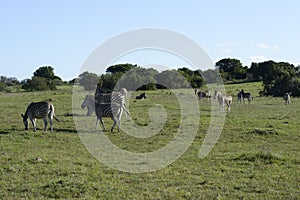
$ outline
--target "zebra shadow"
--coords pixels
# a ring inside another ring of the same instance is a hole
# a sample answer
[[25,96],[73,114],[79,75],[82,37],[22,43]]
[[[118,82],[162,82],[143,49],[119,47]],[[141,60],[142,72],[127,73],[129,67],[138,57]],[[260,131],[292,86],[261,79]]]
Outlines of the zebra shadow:
[[62,128],[58,128],[53,130],[56,132],[69,133],[76,133],[77,135],[77,130],[75,129]]

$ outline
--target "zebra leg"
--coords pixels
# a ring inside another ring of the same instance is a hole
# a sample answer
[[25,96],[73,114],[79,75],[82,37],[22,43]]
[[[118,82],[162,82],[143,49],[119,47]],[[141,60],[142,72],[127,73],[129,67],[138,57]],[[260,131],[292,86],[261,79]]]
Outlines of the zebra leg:
[[121,107],[119,114],[115,117],[118,129],[118,132],[120,132],[121,116],[122,117],[123,110]]
[[36,119],[34,118],[30,118],[30,120],[33,126],[33,131],[36,132]]
[[50,129],[52,133],[53,131],[53,114],[49,114],[49,115]]
[[99,119],[102,125],[103,129],[103,131],[107,131],[106,130],[102,117],[99,118]]
[[230,100],[227,104],[228,108],[229,113],[230,111],[230,107],[231,103]]
[[97,130],[98,126],[98,117],[96,117],[96,125],[95,130]]
[[[117,124],[116,120],[117,121],[114,116],[113,118],[112,116],[112,121],[113,119],[114,123],[111,129],[111,131],[112,133],[115,126]],[[118,127],[118,131],[119,133],[119,129]]]
[[47,126],[48,122],[47,121],[47,117],[45,116],[43,117],[44,125],[44,131],[46,134],[47,130]]

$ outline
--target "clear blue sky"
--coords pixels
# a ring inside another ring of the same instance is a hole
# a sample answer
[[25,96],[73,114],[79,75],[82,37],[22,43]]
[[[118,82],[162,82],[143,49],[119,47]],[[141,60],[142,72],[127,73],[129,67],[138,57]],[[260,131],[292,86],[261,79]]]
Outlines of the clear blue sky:
[[[185,35],[198,43],[208,54],[214,62],[227,57],[240,59],[244,65],[250,66],[252,61],[258,62],[271,59],[275,61],[286,61],[296,65],[300,64],[300,1],[294,0],[253,0],[249,1],[233,0],[185,1],[169,0],[163,1],[154,0],[148,1],[144,0],[104,1],[51,1],[29,0],[25,1],[9,0],[0,0],[0,75],[11,77],[16,77],[20,80],[31,77],[34,71],[41,66],[50,65],[54,67],[56,74],[65,80],[69,80],[77,76],[82,64],[91,52],[99,45],[110,38],[123,32],[145,27],[153,27],[173,30]],[[185,64],[176,59],[156,60],[154,55],[153,61],[145,60],[127,60],[143,65],[155,63],[177,67]]]

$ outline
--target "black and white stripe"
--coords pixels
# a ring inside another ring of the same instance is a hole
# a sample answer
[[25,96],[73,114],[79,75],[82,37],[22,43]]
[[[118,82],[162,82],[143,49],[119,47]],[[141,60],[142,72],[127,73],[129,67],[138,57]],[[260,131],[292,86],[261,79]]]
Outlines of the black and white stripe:
[[34,102],[30,103],[26,110],[25,114],[21,114],[25,128],[25,130],[28,130],[28,117],[31,122],[33,126],[33,129],[36,133],[36,120],[37,118],[40,119],[42,118],[44,122],[44,132],[48,131],[47,130],[47,124],[48,124],[47,120],[47,116],[48,116],[50,123],[50,128],[52,133],[53,131],[53,118],[55,118],[59,123],[59,121],[56,117],[54,111],[54,107],[52,103],[44,101],[45,102]]
[[113,126],[112,126],[111,130],[112,132],[116,124],[118,128],[118,133],[120,129],[120,123],[122,115],[123,110],[129,114],[127,110],[123,108],[123,106],[119,104],[115,103],[100,103],[91,95],[86,95],[86,97],[82,105],[93,105],[95,106],[96,120],[96,130],[98,126],[98,121],[99,119],[102,125],[104,131],[106,129],[102,118],[105,117],[110,117],[114,122]]
[[122,115],[123,110],[121,105],[120,104],[110,103],[103,103],[99,104],[97,103],[95,104],[96,120],[96,130],[98,125],[98,121],[99,119],[101,123],[104,131],[106,130],[102,117],[110,117],[114,122],[113,127],[112,125],[111,132],[112,132],[116,124],[118,128],[118,133],[120,130],[120,123]]
[[[127,95],[127,90],[125,88],[121,88],[120,91],[121,92],[105,93],[99,88],[101,87],[97,87],[95,94],[95,99],[97,103],[110,103],[114,104],[114,103],[122,105],[123,109],[126,110],[127,110],[126,107],[125,98]],[[128,111],[124,113],[127,116]]]

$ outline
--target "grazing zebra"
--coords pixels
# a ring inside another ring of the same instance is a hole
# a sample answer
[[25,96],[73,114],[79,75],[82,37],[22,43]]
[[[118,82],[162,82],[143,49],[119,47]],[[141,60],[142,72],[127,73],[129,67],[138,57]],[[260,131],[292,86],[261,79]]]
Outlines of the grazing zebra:
[[284,101],[285,99],[285,104],[288,105],[290,104],[291,98],[291,94],[293,93],[289,92],[287,93],[285,93],[283,97]]
[[200,99],[205,98],[209,98],[207,99],[211,98],[211,96],[210,91],[206,90],[205,92],[200,92],[202,91],[197,90],[197,93],[195,95],[197,94]]
[[141,94],[135,97],[137,98],[134,98],[139,100],[142,99],[146,99],[146,96],[145,92]]
[[220,107],[220,108],[223,112],[224,110],[224,104],[225,102],[228,108],[228,111],[230,111],[230,107],[232,102],[232,96],[223,95],[218,91],[216,90],[214,94],[214,99],[218,98],[217,99],[219,103]]
[[48,131],[47,130],[47,116],[48,116],[50,123],[50,128],[52,133],[53,131],[53,118],[55,118],[59,123],[59,121],[56,117],[54,111],[54,107],[52,103],[44,101],[45,102],[33,102],[28,106],[24,115],[22,113],[21,115],[23,119],[24,127],[25,125],[25,130],[28,130],[28,117],[32,123],[34,132],[36,132],[36,118],[43,118],[44,124],[44,132]]
[[253,99],[252,95],[250,94],[252,93],[247,92],[246,94],[243,89],[240,91],[241,99],[242,97],[244,104],[245,102],[245,98],[248,99],[248,103],[250,103]]
[[[86,95],[86,96],[81,106],[81,107],[83,110],[86,106],[88,109],[87,116],[91,116],[92,114],[95,110],[95,104],[90,101],[88,101],[88,98],[90,98],[94,99],[94,96],[92,95]],[[90,103],[87,103],[88,102]]]

